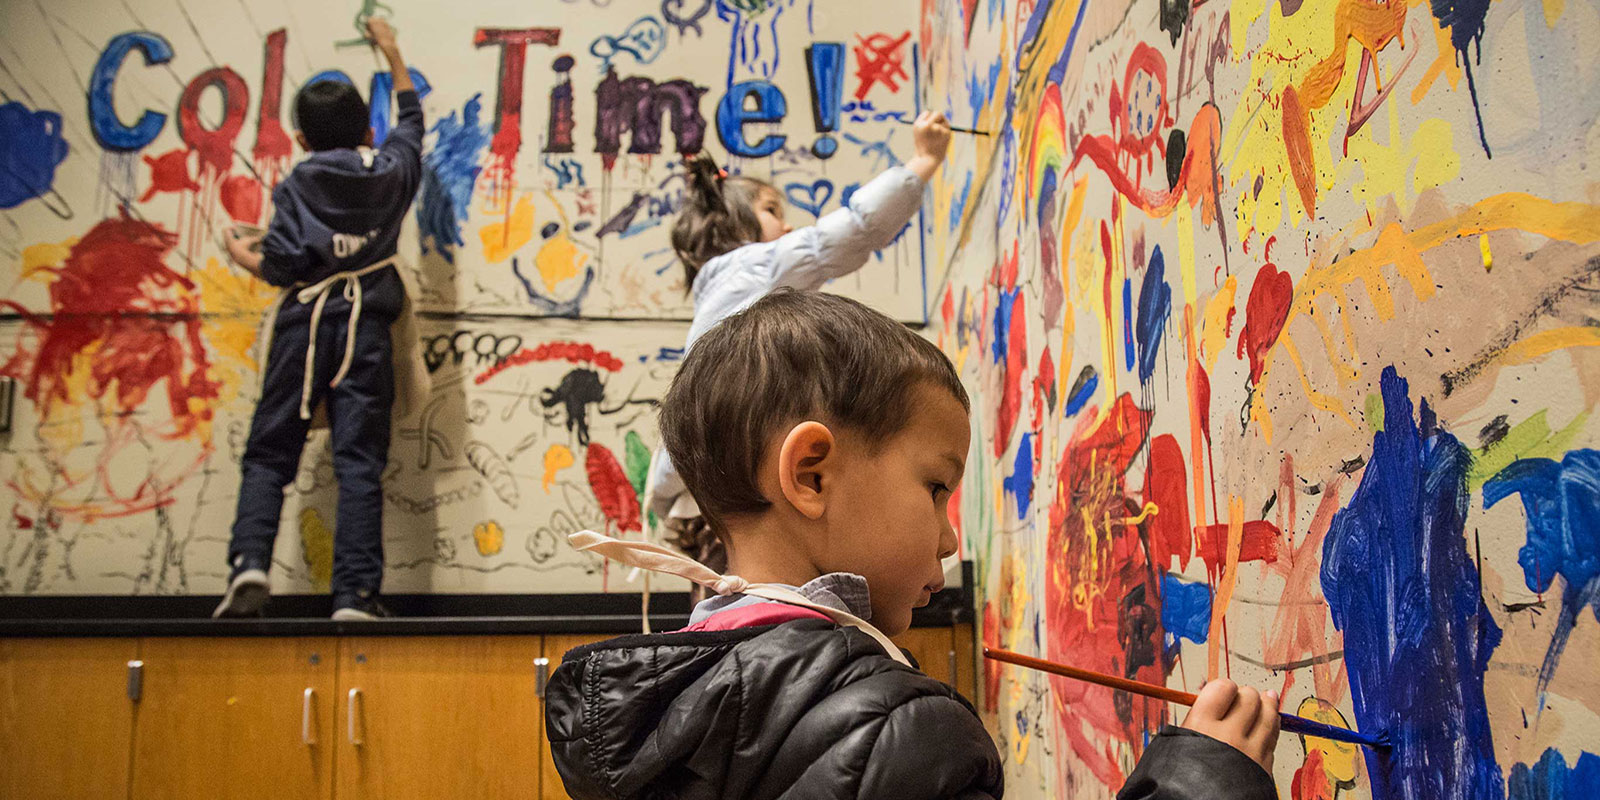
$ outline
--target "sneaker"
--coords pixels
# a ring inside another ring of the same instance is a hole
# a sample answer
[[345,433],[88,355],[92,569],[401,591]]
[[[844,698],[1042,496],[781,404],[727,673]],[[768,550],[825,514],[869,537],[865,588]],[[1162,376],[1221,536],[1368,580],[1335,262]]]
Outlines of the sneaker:
[[270,596],[267,573],[270,561],[241,554],[235,556],[227,590],[213,613],[213,618],[230,618],[260,616],[264,607]]
[[368,621],[391,617],[391,613],[378,601],[376,591],[364,589],[353,593],[335,595],[334,608],[331,618],[336,621]]

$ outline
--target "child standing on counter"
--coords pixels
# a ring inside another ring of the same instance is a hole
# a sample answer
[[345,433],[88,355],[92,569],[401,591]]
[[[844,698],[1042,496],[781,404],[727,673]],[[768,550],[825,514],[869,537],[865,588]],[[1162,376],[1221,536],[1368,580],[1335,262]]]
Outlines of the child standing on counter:
[[[777,288],[812,290],[863,267],[873,253],[890,245],[920,208],[925,187],[946,156],[952,130],[943,114],[922,112],[913,125],[914,156],[905,165],[892,167],[855,191],[846,204],[819,219],[815,225],[796,230],[785,221],[783,196],[774,186],[754,178],[728,174],[704,156],[688,160],[685,206],[671,233],[672,245],[683,265],[696,308],[685,347],[689,348],[713,326]],[[664,450],[658,449],[650,470],[649,507],[671,532],[673,543],[698,560],[718,570],[726,563],[723,544],[712,534]]]
[[293,481],[314,413],[325,403],[339,488],[332,581],[335,620],[363,620],[388,615],[377,599],[383,571],[381,478],[387,464],[391,416],[399,386],[403,399],[426,392],[417,336],[412,328],[405,274],[395,267],[400,223],[420,186],[423,110],[389,24],[374,17],[366,22],[370,38],[390,64],[399,119],[379,149],[373,149],[368,107],[353,85],[324,80],[301,88],[295,102],[296,141],[310,154],[273,191],[274,216],[264,236],[232,235],[225,244],[233,261],[263,280],[286,290],[262,330],[267,338],[260,396],[242,462],[242,482],[228,556],[231,568],[227,590],[213,617],[259,615],[269,596],[267,576],[287,485]]

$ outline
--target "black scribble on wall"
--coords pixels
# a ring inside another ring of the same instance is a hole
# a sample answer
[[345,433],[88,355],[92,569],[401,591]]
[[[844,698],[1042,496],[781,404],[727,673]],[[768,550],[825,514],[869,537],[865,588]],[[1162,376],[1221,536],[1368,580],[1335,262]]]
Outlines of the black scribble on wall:
[[558,407],[564,409],[566,415],[565,426],[568,432],[576,435],[579,444],[587,446],[590,440],[588,409],[589,405],[597,405],[604,400],[604,385],[601,381],[598,372],[592,369],[580,367],[568,372],[556,387],[544,389],[541,393],[541,405],[549,411]]
[[484,477],[501,501],[514,509],[518,506],[520,495],[516,481],[505,461],[492,447],[480,441],[474,440],[465,445],[464,454],[470,466]]

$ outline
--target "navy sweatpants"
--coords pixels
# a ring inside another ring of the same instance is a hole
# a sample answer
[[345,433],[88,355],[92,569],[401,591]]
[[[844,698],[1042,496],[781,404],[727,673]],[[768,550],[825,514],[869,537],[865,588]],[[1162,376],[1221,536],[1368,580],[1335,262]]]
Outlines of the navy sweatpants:
[[[353,362],[338,387],[328,387],[343,357],[348,321],[344,313],[323,316],[318,337],[311,406],[326,402],[338,494],[331,587],[335,597],[380,589],[383,567],[381,478],[386,466],[390,435],[390,418],[395,392],[389,318],[365,312],[358,322]],[[285,487],[294,480],[310,424],[299,415],[309,329],[305,322],[297,321],[277,326],[269,353],[260,401],[255,413],[242,463],[242,480],[228,561],[243,553],[269,562],[280,521]]]

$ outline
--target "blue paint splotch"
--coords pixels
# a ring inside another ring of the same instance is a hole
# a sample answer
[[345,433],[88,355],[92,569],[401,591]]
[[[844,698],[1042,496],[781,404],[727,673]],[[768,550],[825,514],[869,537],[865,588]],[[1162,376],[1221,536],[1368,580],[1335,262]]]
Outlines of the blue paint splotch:
[[1549,684],[1579,615],[1588,607],[1600,621],[1600,450],[1585,449],[1568,452],[1560,463],[1546,458],[1524,459],[1512,463],[1483,485],[1483,506],[1488,509],[1512,494],[1520,494],[1526,517],[1527,541],[1518,554],[1527,587],[1537,593],[1549,590],[1556,575],[1562,576],[1565,584],[1558,622],[1538,675],[1538,689],[1542,696]]
[[1389,756],[1365,751],[1373,797],[1430,800],[1504,797],[1504,781],[1494,755],[1483,685],[1488,662],[1502,635],[1482,600],[1479,574],[1465,547],[1464,530],[1469,494],[1465,479],[1472,455],[1452,434],[1439,429],[1426,400],[1415,418],[1406,382],[1389,366],[1379,381],[1385,410],[1385,430],[1374,435],[1372,457],[1348,505],[1336,514],[1324,544],[1321,582],[1336,628],[1343,631],[1346,666],[1359,730],[1390,733],[1395,745]]
[[1021,287],[1008,290],[1000,290],[993,322],[993,337],[991,345],[991,353],[994,363],[1003,364],[1009,351],[1009,335],[1012,317],[1016,302],[1021,292]]
[[1021,436],[1014,461],[1012,474],[1002,481],[1005,491],[1015,497],[1018,519],[1025,519],[1031,504],[1034,483],[1033,432],[1027,431]]
[[1171,573],[1163,573],[1161,581],[1161,612],[1162,626],[1168,636],[1175,640],[1180,637],[1198,644],[1206,643],[1208,637],[1212,607],[1212,594],[1209,586],[1202,582],[1186,581]]
[[1540,759],[1532,766],[1517,764],[1512,767],[1508,780],[1508,800],[1583,800],[1600,797],[1600,756],[1587,752],[1581,753],[1574,764],[1569,768],[1564,757],[1554,747],[1545,751]]
[[43,196],[52,191],[55,169],[67,157],[69,147],[63,137],[62,119],[59,113],[46,110],[32,111],[21,102],[13,101],[0,105],[0,208],[13,208],[28,200]]
[[479,92],[465,103],[459,119],[454,111],[434,124],[431,130],[436,136],[434,146],[423,158],[423,174],[416,211],[423,253],[435,250],[453,264],[455,248],[462,246],[461,225],[466,219],[477,177],[481,171],[480,158],[493,135],[488,126],[479,124],[482,96]]
[[1068,397],[1064,410],[1064,417],[1072,417],[1081,411],[1093,396],[1098,386],[1098,375],[1092,366],[1085,366],[1080,372],[1069,392]]
[[1135,369],[1136,361],[1136,351],[1134,335],[1135,325],[1133,320],[1134,302],[1133,304],[1131,279],[1125,278],[1122,287],[1123,332],[1125,368],[1129,370]]
[[[1431,0],[1431,8],[1440,28],[1449,28],[1452,47],[1457,51],[1457,60],[1463,68],[1467,79],[1470,97],[1474,107],[1481,145],[1486,155],[1492,157],[1486,138],[1473,68],[1475,62],[1481,62],[1481,46],[1486,26],[1485,22],[1490,0]],[[1474,53],[1469,56],[1468,49],[1473,49]]]
[[1141,382],[1148,382],[1152,376],[1155,365],[1155,357],[1161,343],[1164,327],[1172,309],[1172,290],[1164,279],[1164,258],[1159,244],[1153,250],[1140,292],[1136,328],[1138,364],[1138,374]]

